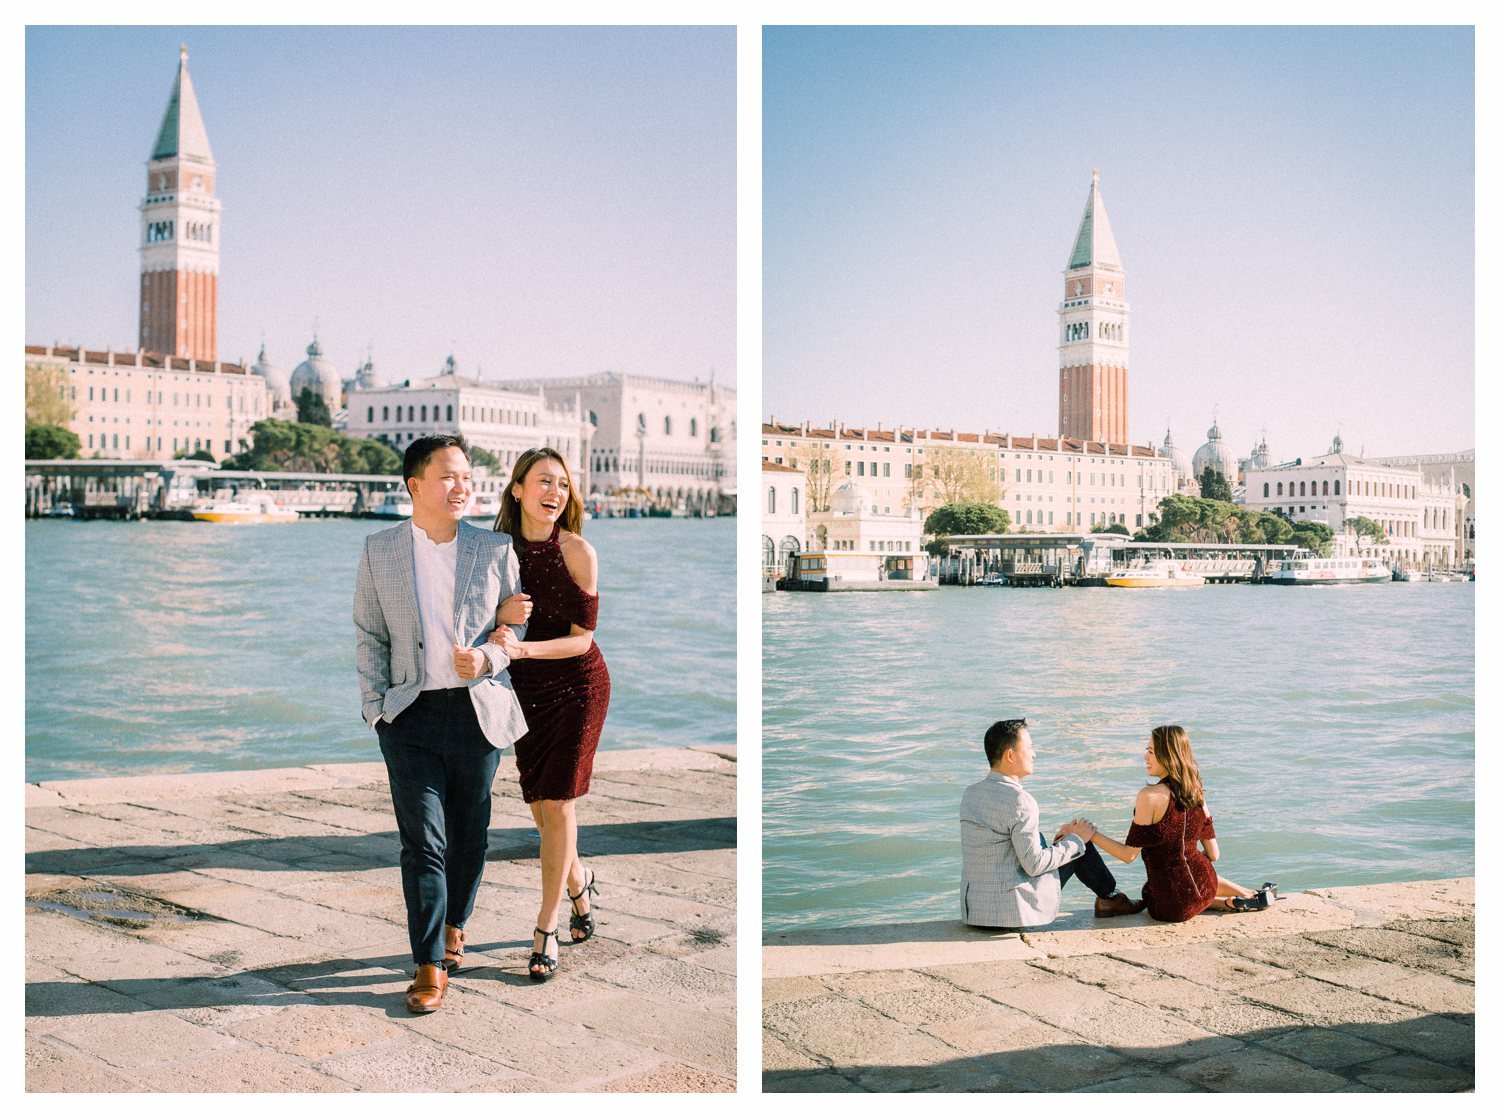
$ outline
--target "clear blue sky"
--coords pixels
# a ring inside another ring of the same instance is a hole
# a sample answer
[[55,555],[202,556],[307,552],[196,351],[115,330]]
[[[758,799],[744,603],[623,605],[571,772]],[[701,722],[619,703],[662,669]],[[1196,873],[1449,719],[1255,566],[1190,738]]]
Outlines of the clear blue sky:
[[371,345],[378,372],[391,379],[434,375],[451,351],[462,373],[499,377],[580,375],[605,370],[735,382],[735,41],[733,28],[121,28],[31,28],[26,35],[26,340],[133,349],[138,335],[139,213],[149,156],[169,97],[181,42],[189,47],[189,66],[217,163],[222,215],[219,356],[253,360],[264,335],[269,357],[287,372],[303,359],[316,322],[325,354],[347,377]]
[[1131,314],[1130,429],[1134,442],[1160,441],[1168,423],[1189,454],[1203,442],[1215,410],[1233,453],[1246,455],[1264,427],[1274,458],[1324,453],[1336,428],[1351,449],[1375,455],[1469,450],[1474,440],[1474,53],[1472,31],[1462,28],[768,28],[764,41],[764,417],[1056,433],[1058,307],[1064,270],[1095,168],[1126,271]]

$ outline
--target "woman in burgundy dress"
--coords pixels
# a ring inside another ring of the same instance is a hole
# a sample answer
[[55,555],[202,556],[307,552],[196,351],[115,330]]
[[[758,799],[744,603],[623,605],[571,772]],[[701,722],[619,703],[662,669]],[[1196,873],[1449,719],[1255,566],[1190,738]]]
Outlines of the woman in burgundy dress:
[[1204,799],[1202,782],[1186,731],[1181,726],[1171,725],[1153,728],[1145,756],[1147,773],[1159,780],[1142,788],[1136,797],[1134,817],[1124,844],[1096,832],[1088,842],[1126,863],[1144,854],[1147,876],[1139,906],[1146,908],[1152,918],[1166,922],[1183,922],[1211,907],[1219,910],[1241,912],[1268,908],[1276,898],[1276,885],[1268,882],[1255,893],[1217,875],[1212,864],[1220,857],[1214,827]]
[[610,682],[606,664],[593,639],[598,609],[598,565],[595,551],[581,536],[583,509],[564,460],[557,451],[545,446],[522,453],[503,496],[496,528],[514,539],[524,593],[502,604],[497,620],[517,619],[518,598],[530,607],[525,641],[518,641],[507,625],[496,629],[497,641],[510,657],[509,674],[527,721],[528,732],[514,744],[523,796],[540,831],[542,895],[529,969],[532,981],[545,981],[556,971],[558,909],[565,891],[571,902],[570,937],[575,944],[592,937],[596,928],[589,897],[596,894],[593,872],[584,870],[577,856],[576,800],[589,790],[593,761],[608,705]]

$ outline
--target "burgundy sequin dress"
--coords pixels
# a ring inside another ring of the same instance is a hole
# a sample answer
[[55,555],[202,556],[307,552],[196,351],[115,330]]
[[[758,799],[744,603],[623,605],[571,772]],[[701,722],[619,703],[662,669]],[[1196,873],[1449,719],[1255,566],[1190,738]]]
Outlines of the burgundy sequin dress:
[[[524,801],[575,799],[589,790],[593,761],[609,702],[610,682],[607,666],[596,644],[580,656],[560,659],[519,659],[509,663],[510,676],[529,729],[514,745]],[[558,540],[560,525],[555,525],[551,536],[543,542],[515,538],[523,591],[530,596],[533,608],[525,635],[527,643],[569,636],[572,624],[593,632],[597,625],[598,596],[583,592],[567,570]]]
[[1212,820],[1200,805],[1184,811],[1169,797],[1168,811],[1160,820],[1151,824],[1131,823],[1125,845],[1141,848],[1147,874],[1142,896],[1152,919],[1167,922],[1186,921],[1206,909],[1215,898],[1218,882],[1213,866],[1198,846],[1199,839],[1216,837]]

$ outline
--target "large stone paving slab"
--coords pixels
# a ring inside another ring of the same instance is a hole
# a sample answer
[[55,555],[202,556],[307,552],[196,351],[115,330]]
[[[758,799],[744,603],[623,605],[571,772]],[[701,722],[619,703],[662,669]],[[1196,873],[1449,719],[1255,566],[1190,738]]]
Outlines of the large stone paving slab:
[[586,945],[563,947],[563,970],[549,983],[533,984],[525,972],[539,884],[536,831],[507,760],[497,777],[487,877],[472,921],[469,955],[439,1013],[412,1017],[401,1002],[411,974],[394,827],[381,763],[262,773],[64,782],[28,789],[26,1086],[33,1091],[732,1092],[735,1084],[735,764],[714,752],[637,751],[600,761],[598,812],[589,797],[580,808],[581,846],[600,879],[599,934]]
[[905,968],[891,952],[868,954],[872,968],[851,969],[858,952],[911,942],[910,926],[890,928],[883,939],[872,929],[799,935],[797,965],[788,967],[789,936],[767,937],[763,1011],[764,1089],[768,1091],[851,1091],[1316,1092],[1468,1091],[1473,1089],[1473,883],[1445,881],[1325,891],[1311,898],[1286,898],[1269,919],[1229,917],[1161,927],[1121,922],[1095,928],[1075,917],[1056,930],[1017,936],[1027,954]]

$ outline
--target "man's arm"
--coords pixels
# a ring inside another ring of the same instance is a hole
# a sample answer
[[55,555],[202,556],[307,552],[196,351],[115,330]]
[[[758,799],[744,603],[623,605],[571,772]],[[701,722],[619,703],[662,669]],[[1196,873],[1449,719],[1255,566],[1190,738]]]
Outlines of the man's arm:
[[[501,602],[522,591],[518,562],[512,542],[504,545],[504,574],[499,598]],[[488,660],[489,670],[486,674],[490,676],[497,675],[508,667],[511,659],[492,635],[496,626],[492,626],[485,636],[484,643],[480,646]],[[527,625],[523,623],[509,626],[518,641],[524,638]],[[496,612],[501,603],[496,603]]]
[[356,663],[362,703],[362,715],[372,727],[377,720],[390,682],[390,639],[384,615],[375,586],[367,541],[357,569],[353,614],[356,633]]
[[1023,795],[1017,806],[1017,814],[1009,832],[1009,838],[1023,871],[1030,876],[1037,876],[1057,869],[1085,853],[1085,842],[1076,834],[1067,834],[1050,847],[1042,844],[1036,803],[1029,795]]

